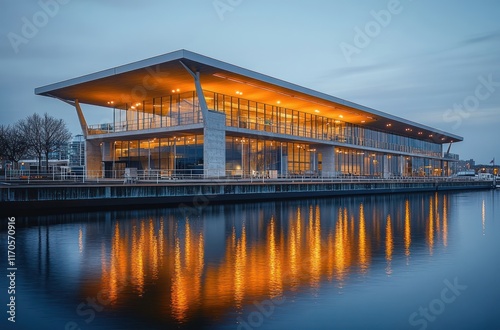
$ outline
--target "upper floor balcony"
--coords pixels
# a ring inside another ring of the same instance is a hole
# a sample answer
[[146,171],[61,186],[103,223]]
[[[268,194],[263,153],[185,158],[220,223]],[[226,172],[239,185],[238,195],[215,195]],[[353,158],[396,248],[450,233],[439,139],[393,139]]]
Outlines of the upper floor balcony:
[[201,112],[188,113],[180,114],[174,117],[166,116],[149,116],[151,117],[132,120],[117,121],[112,123],[95,124],[88,127],[88,134],[91,135],[105,134],[136,131],[153,129],[183,126],[201,123],[202,121],[202,116]]

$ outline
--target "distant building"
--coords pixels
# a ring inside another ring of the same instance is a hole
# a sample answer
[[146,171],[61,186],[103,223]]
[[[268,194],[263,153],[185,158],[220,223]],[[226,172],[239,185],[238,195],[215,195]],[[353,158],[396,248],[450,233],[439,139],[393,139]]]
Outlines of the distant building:
[[[463,141],[462,137],[252,71],[184,50],[175,52],[81,77],[38,88],[35,94],[57,98],[75,106],[86,141],[86,173],[116,173],[128,168],[165,173],[196,173],[205,177],[265,175],[316,175],[326,177],[341,175],[356,175],[388,178],[392,176],[439,176],[452,174],[451,165],[457,160],[443,154],[443,145]],[[88,125],[81,108],[84,103],[113,110],[113,121],[105,124]]]
[[[67,144],[63,144],[56,150],[52,152],[49,153],[49,160],[67,160],[68,158],[68,151]],[[45,156],[42,156],[42,158],[45,162]]]
[[78,167],[85,166],[85,139],[83,135],[76,135],[73,139],[68,145],[69,165],[71,167]]
[[474,160],[472,159],[468,160],[459,160],[457,163],[457,172],[461,172],[469,170],[474,169],[476,165]]
[[[17,168],[21,171],[29,171],[35,173],[46,173],[46,167],[45,169],[46,164],[45,157],[42,160],[42,167],[43,168],[39,169],[39,163],[38,159],[25,159],[18,161],[18,166]],[[49,159],[48,173],[59,173],[62,167],[67,167],[68,163],[68,159]]]

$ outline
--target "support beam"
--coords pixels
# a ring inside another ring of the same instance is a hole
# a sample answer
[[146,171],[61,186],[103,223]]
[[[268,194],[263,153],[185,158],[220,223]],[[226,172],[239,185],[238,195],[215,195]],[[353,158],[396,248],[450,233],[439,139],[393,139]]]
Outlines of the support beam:
[[203,91],[200,80],[200,76],[199,72],[194,72],[181,61],[179,61],[189,74],[193,77],[197,94],[199,102],[201,108],[204,121],[206,124],[206,119],[208,116],[208,107]]
[[85,117],[84,116],[78,100],[76,99],[75,98],[74,104],[82,130],[83,135],[85,139],[87,138],[88,134],[88,128]]
[[61,101],[74,107],[75,107],[82,131],[84,137],[86,140],[88,133],[88,128],[85,117],[84,116],[78,100],[76,98],[74,102],[55,97],[56,98]]

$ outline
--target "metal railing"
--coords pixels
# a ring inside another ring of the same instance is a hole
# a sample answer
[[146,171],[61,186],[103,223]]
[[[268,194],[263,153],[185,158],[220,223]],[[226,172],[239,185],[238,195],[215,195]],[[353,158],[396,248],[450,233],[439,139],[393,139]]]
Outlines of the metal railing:
[[143,130],[167,127],[171,127],[194,124],[200,123],[202,121],[201,112],[196,112],[192,113],[186,113],[171,117],[162,117],[158,116],[144,119],[122,121],[113,123],[109,123],[90,125],[88,128],[88,133],[92,135],[114,133],[119,132]]
[[138,170],[129,175],[123,170],[74,172],[66,173],[54,171],[49,173],[37,172],[26,170],[8,170],[0,180],[9,183],[41,184],[46,183],[140,183],[154,184],[168,183],[220,181],[227,182],[247,182],[251,183],[268,182],[330,182],[334,183],[377,182],[456,182],[493,181],[476,177],[447,177],[429,176],[425,177],[415,176],[392,176],[388,177],[374,176],[367,176],[344,174],[336,172],[324,173],[309,171],[282,174],[278,174],[276,170],[256,171],[248,171],[234,170],[230,171],[194,169],[182,170],[150,170]]

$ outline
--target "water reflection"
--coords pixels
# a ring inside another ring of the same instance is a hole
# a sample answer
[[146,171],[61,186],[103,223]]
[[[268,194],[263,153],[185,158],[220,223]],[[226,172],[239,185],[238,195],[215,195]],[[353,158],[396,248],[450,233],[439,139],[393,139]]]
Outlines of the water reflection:
[[392,274],[392,269],[391,264],[393,252],[393,247],[394,243],[392,230],[391,217],[390,215],[387,216],[386,227],[386,257],[387,263],[386,272],[388,275]]
[[[253,302],[307,290],[314,294],[322,286],[330,283],[339,288],[349,284],[349,279],[356,274],[364,276],[368,273],[382,271],[391,276],[410,264],[414,253],[432,255],[448,245],[448,202],[447,195],[435,195],[395,196],[390,203],[381,203],[378,197],[239,205],[215,206],[201,210],[199,216],[186,217],[178,210],[161,210],[109,215],[107,220],[67,226],[63,234],[76,242],[76,247],[80,260],[96,257],[98,262],[89,264],[87,268],[66,267],[63,272],[73,272],[86,279],[80,297],[95,296],[97,292],[105,292],[112,308],[119,311],[128,306],[142,306],[135,312],[141,315],[155,315],[155,319],[185,323],[195,318],[218,319],[230,311],[241,310]],[[39,249],[32,257],[44,255],[42,236],[26,238],[36,242]],[[61,254],[51,261],[60,264],[69,256]],[[38,269],[41,273],[48,272],[49,267]],[[147,308],[139,302],[148,300]]]

